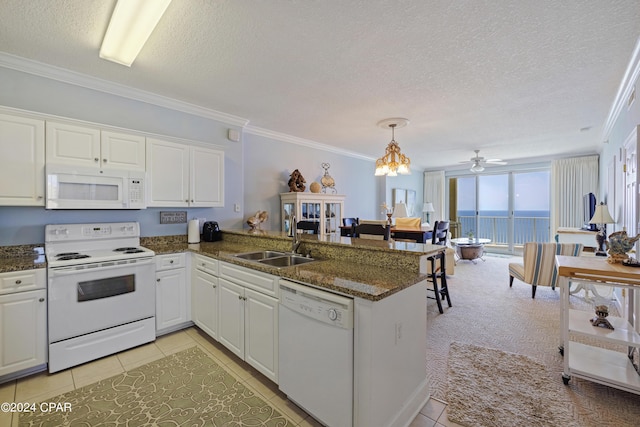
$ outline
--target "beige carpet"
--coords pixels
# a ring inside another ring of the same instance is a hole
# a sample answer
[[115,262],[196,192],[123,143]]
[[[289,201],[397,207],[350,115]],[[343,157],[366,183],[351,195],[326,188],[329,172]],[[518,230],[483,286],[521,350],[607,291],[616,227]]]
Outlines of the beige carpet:
[[196,346],[138,368],[61,395],[46,402],[71,403],[72,412],[37,412],[20,415],[19,426],[149,426],[153,425],[174,426],[262,426],[277,427],[294,426],[287,419],[237,380]]
[[[446,401],[448,375],[447,370],[450,344],[456,342],[475,345],[528,356],[544,367],[549,373],[549,380],[562,385],[560,390],[574,406],[576,419],[585,427],[595,426],[640,426],[640,396],[573,377],[567,387],[562,384],[563,359],[558,350],[560,338],[560,311],[559,290],[554,291],[547,287],[539,287],[535,299],[531,299],[531,286],[515,280],[511,289],[508,283],[508,263],[518,260],[486,255],[486,261],[475,264],[465,261],[459,262],[449,281],[450,291],[453,307],[444,309],[444,314],[440,315],[433,300],[428,300],[427,321],[427,376],[433,397]],[[572,303],[577,305],[584,304],[578,297],[572,297]],[[515,388],[512,393],[519,392]]]
[[473,345],[454,342],[450,347],[448,362],[448,383],[447,396],[449,420],[465,426],[484,427],[498,426],[509,427],[533,426],[538,427],[582,427],[574,413],[574,405],[562,390],[564,384],[551,377],[544,366],[529,357]]

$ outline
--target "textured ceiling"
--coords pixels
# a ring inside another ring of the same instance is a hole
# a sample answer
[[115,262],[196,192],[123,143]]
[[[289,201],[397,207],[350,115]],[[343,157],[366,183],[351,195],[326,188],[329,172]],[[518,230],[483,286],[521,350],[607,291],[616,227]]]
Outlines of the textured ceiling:
[[450,0],[294,0],[174,0],[131,68],[100,60],[97,54],[116,0],[1,0],[0,5],[0,51],[96,77],[247,119],[252,126],[330,145],[375,158],[382,155],[391,133],[376,126],[377,121],[391,117],[407,117],[411,124],[396,131],[396,139],[417,168],[430,169],[454,165],[473,156],[473,149],[481,149],[480,155],[515,162],[546,156],[599,152],[604,124],[640,33],[640,7],[637,0],[516,0],[512,1]]

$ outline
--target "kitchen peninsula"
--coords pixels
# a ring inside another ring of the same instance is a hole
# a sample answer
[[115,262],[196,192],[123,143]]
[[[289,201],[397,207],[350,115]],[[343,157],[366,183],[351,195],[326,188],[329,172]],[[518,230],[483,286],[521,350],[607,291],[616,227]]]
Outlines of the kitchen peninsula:
[[354,307],[353,330],[353,426],[404,426],[409,424],[429,398],[425,367],[426,347],[426,277],[424,269],[426,257],[445,250],[443,246],[416,243],[354,239],[332,235],[325,236],[303,235],[298,252],[311,255],[317,261],[290,267],[276,268],[239,258],[234,255],[259,250],[273,250],[287,252],[291,250],[291,239],[281,232],[223,231],[223,241],[188,245],[184,239],[150,238],[143,238],[141,243],[158,254],[188,251],[216,259],[222,264],[232,264],[253,269],[291,281],[352,298]]

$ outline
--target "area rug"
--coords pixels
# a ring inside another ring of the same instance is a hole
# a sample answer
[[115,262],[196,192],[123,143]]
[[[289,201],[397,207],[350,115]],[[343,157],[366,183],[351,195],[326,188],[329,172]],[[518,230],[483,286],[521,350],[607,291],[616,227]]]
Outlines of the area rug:
[[20,415],[19,426],[97,426],[101,425],[118,426],[229,426],[258,426],[281,427],[294,425],[267,403],[256,395],[217,364],[198,347],[194,347],[132,370],[47,400],[48,403],[70,403],[72,410],[65,412],[34,412]]
[[450,346],[448,364],[448,385],[447,389],[448,419],[463,426],[476,427],[486,426],[515,427],[525,426],[538,427],[547,426],[580,427],[572,402],[561,391],[564,386],[558,377],[552,378],[545,367],[530,357],[469,344],[454,342]]

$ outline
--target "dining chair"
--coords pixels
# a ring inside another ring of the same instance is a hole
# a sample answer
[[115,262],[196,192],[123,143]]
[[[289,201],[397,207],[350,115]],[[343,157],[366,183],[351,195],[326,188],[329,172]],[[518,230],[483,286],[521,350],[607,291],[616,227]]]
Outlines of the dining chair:
[[355,218],[352,217],[348,218],[342,218],[343,226],[341,229],[341,236],[350,237],[354,236],[354,230],[355,226],[359,224],[359,218]]
[[384,240],[388,241],[390,237],[390,227],[377,224],[359,224],[354,227],[354,237],[365,239],[371,239]]
[[297,230],[301,231],[302,233],[313,234],[319,234],[319,229],[320,223],[316,221],[301,221],[297,222]]
[[[446,271],[446,249],[437,254],[427,257],[427,261],[429,264],[429,272],[428,270],[429,281],[433,283],[433,289],[427,288],[427,290],[434,293],[434,297],[428,296],[431,299],[435,299],[440,313],[443,314],[442,299],[446,299],[448,306],[452,307],[451,301],[447,284]],[[435,221],[432,233],[432,237],[431,244],[438,245],[447,246],[449,233],[449,221]],[[437,284],[440,280],[440,285]]]

